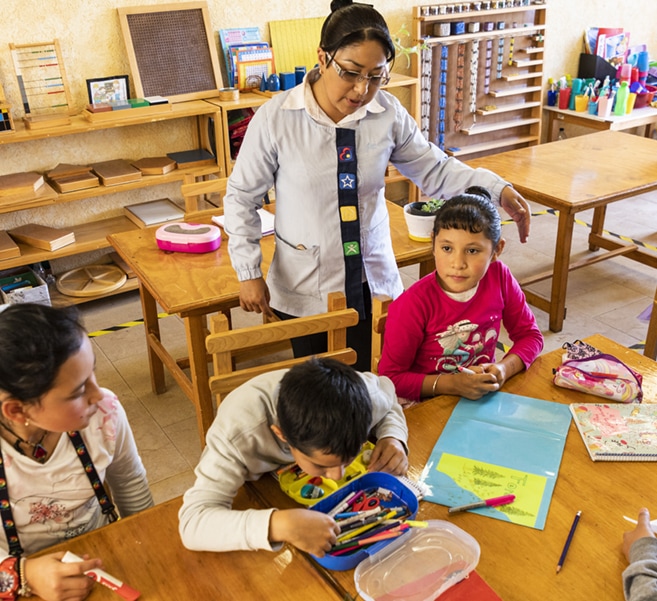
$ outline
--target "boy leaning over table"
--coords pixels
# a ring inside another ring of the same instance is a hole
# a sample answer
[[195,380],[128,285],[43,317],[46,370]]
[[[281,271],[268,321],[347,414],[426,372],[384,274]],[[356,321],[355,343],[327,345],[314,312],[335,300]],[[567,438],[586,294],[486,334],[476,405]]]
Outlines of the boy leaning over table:
[[230,393],[220,404],[214,421],[207,434],[205,448],[195,472],[196,482],[186,493],[179,514],[179,531],[185,548],[198,551],[277,550],[285,541],[320,558],[335,544],[339,529],[333,517],[303,508],[232,510],[232,502],[240,486],[294,461],[306,474],[338,480],[343,477],[344,468],[353,461],[371,433],[377,440],[368,469],[403,476],[407,470],[407,425],[392,383],[388,378],[360,372],[335,360],[313,358],[288,370],[277,370],[255,377]]

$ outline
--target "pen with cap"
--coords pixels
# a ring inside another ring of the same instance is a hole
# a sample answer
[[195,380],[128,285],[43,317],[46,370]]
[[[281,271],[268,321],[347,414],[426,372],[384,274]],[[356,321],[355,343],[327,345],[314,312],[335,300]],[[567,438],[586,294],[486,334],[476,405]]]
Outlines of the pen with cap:
[[447,513],[453,513],[465,511],[472,509],[487,507],[494,507],[512,503],[515,499],[515,495],[511,494],[483,500],[463,505],[450,507]]

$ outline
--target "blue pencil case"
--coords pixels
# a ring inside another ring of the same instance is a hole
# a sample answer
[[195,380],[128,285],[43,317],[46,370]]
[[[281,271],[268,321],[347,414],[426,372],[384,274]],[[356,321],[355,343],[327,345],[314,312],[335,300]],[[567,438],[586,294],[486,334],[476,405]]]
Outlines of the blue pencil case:
[[[380,503],[384,507],[393,507],[406,506],[411,515],[409,519],[413,519],[417,514],[419,503],[415,492],[396,477],[382,472],[370,472],[352,480],[332,494],[314,505],[309,509],[328,513],[352,492],[379,487],[386,489],[392,493],[391,498]],[[349,554],[336,556],[328,554],[323,557],[314,557],[315,561],[327,569],[338,571],[353,569],[362,561],[381,550],[393,541],[405,539],[409,535],[410,529],[396,538],[381,541]]]

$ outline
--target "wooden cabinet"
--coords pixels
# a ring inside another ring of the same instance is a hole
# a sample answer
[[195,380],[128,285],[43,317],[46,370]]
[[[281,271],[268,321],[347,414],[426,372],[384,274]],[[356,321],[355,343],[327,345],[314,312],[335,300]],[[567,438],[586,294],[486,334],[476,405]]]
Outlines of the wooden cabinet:
[[540,142],[543,95],[543,60],[546,2],[534,0],[494,0],[496,1],[459,3],[441,1],[413,8],[414,43],[424,44],[424,50],[413,60],[413,70],[421,83],[420,122],[423,133],[451,156],[473,158],[518,147],[535,145]]
[[[69,125],[38,129],[26,129],[20,121],[16,123],[15,131],[0,136],[0,161],[9,160],[17,144],[56,138],[62,144],[69,143],[66,136],[75,136],[74,144],[84,144],[83,134],[118,128],[129,128],[146,124],[173,120],[188,119],[192,126],[191,139],[195,147],[207,147],[209,118],[213,116],[215,140],[223,137],[217,106],[202,100],[171,104],[170,110],[153,114],[133,108],[134,116],[122,115],[116,119],[89,121],[81,115],[73,116]],[[8,216],[12,213],[56,205],[58,212],[74,211],[74,202],[83,200],[124,193],[143,188],[185,181],[190,181],[213,174],[224,175],[224,154],[220,151],[217,155],[217,164],[201,167],[177,169],[164,175],[150,175],[133,182],[111,186],[103,186],[59,194],[46,183],[36,193],[2,198],[0,202],[0,229],[7,229]],[[20,243],[21,256],[0,261],[0,270],[23,266],[43,261],[48,261],[110,247],[106,237],[110,234],[137,228],[132,222],[122,215],[70,226],[75,233],[76,242],[54,251],[45,251]],[[59,161],[56,156],[49,165],[28,164],[23,166],[24,170],[43,172],[53,167]],[[137,287],[135,280],[128,280],[125,286],[113,294]],[[67,302],[79,302],[92,299],[65,297]],[[121,148],[117,146],[115,158],[141,158],[121,156]],[[161,148],[161,155],[181,148]],[[87,163],[95,162],[92,156]]]

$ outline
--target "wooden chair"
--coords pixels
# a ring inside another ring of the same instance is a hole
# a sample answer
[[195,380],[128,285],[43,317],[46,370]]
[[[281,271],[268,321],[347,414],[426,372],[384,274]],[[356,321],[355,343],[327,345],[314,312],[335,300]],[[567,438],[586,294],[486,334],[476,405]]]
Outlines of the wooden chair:
[[644,352],[644,355],[654,360],[657,359],[657,289],[655,295],[653,304],[651,318],[648,327]]
[[212,394],[217,396],[217,404],[221,397],[253,377],[272,370],[287,368],[306,361],[307,357],[291,358],[240,369],[234,367],[252,351],[256,350],[261,358],[265,347],[279,348],[281,342],[297,337],[324,332],[328,332],[328,351],[318,356],[334,358],[350,365],[356,362],[356,351],[346,346],[346,328],[357,324],[359,320],[357,311],[346,307],[346,299],[343,293],[330,293],[328,300],[328,309],[326,313],[231,330],[224,314],[217,314],[210,319],[210,333],[206,339],[206,350],[212,355],[213,373],[208,380]]
[[194,181],[194,177],[185,180],[181,186],[181,192],[183,196],[185,205],[185,220],[197,220],[223,214],[223,199],[226,189],[228,178],[217,178],[200,181]]
[[384,340],[384,335],[389,306],[392,301],[391,297],[383,296],[372,298],[372,341],[371,364],[371,371],[378,374],[378,365],[381,357]]

